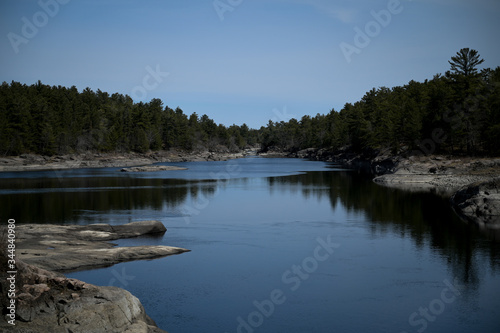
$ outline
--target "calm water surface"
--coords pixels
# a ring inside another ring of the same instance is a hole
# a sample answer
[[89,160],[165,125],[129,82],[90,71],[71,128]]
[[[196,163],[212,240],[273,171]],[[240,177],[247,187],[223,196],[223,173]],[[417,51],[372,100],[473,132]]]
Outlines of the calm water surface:
[[289,159],[247,158],[225,162],[200,162],[172,163],[190,170],[152,173],[121,173],[115,168],[0,174],[0,210],[4,218],[15,218],[18,223],[55,223],[78,224],[101,223],[121,224],[133,221],[155,219],[162,221],[169,230],[162,237],[145,237],[116,241],[121,246],[146,245],[168,245],[189,248],[191,252],[150,261],[130,262],[103,269],[66,274],[97,285],[112,285],[124,288],[140,298],[148,313],[160,327],[171,332],[436,332],[500,332],[500,244],[494,233],[484,232],[459,220],[448,205],[448,199],[429,193],[414,193],[380,187],[363,176],[324,163]]

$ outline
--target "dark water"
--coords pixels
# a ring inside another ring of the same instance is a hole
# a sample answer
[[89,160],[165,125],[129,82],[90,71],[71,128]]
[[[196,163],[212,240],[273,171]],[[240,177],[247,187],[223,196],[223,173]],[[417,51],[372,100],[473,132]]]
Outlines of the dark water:
[[18,223],[103,223],[120,224],[139,220],[158,219],[169,229],[163,237],[146,237],[116,241],[122,246],[163,244],[188,248],[192,252],[155,260],[126,263],[103,269],[67,274],[97,285],[113,285],[127,289],[140,298],[148,313],[160,327],[172,332],[500,332],[500,246],[493,233],[484,232],[459,220],[448,205],[448,199],[429,193],[414,193],[380,187],[362,176],[338,169],[325,163],[286,159],[249,158],[225,162],[175,163],[190,170],[125,175],[116,169],[98,169],[0,174],[0,218],[15,218]]

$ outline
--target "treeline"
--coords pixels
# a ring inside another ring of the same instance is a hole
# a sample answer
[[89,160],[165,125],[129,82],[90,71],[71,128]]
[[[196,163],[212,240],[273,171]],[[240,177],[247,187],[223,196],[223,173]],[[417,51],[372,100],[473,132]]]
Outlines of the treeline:
[[450,62],[452,70],[443,75],[437,75],[432,79],[422,83],[411,81],[406,85],[390,88],[383,87],[369,91],[361,100],[353,104],[346,104],[341,111],[332,110],[327,115],[306,116],[286,122],[269,122],[266,128],[261,128],[261,142],[264,149],[275,149],[293,151],[312,147],[337,149],[347,147],[356,152],[391,147],[394,153],[406,151],[428,154],[436,153],[477,155],[475,154],[500,155],[500,68],[477,71],[476,66],[483,62],[475,50],[463,49]]
[[249,129],[247,125],[227,127],[216,123],[206,115],[200,117],[195,113],[188,116],[179,108],[171,109],[158,99],[153,99],[147,103],[134,103],[129,96],[116,93],[111,95],[98,89],[96,93],[88,88],[80,92],[74,86],[69,88],[44,85],[40,82],[30,86],[16,82],[2,84],[0,88],[0,155],[17,155],[25,153],[33,153],[45,155],[76,153],[88,151],[111,152],[145,152],[151,150],[169,149],[174,148],[185,150],[213,150],[226,149],[236,151],[257,143],[257,131]]
[[96,93],[88,88],[79,93],[75,86],[69,88],[44,85],[39,83],[29,86],[15,82],[2,84],[0,88],[0,155],[13,155],[32,153],[48,155],[89,151],[112,152],[145,151],[177,148],[182,150],[237,151],[260,143],[263,150],[276,149],[292,152],[310,147],[336,149],[345,148],[359,152],[390,147],[394,153],[409,152],[481,155],[500,155],[500,67],[479,71],[475,68],[484,61],[475,50],[462,49],[450,60],[451,70],[422,83],[411,81],[406,85],[397,87],[372,89],[359,101],[353,104],[348,103],[339,111],[331,110],[327,115],[304,116],[300,119],[277,122],[269,121],[268,125],[257,130],[244,125],[227,127],[216,123],[206,115],[199,117],[195,112],[188,117],[180,108],[172,109],[156,98],[147,103],[134,103],[129,96],[116,93],[111,95],[98,89]]

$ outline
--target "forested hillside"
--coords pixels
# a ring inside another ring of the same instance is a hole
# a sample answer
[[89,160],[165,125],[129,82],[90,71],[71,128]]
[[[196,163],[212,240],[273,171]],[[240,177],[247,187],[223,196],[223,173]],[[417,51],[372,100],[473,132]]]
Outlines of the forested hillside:
[[411,81],[406,85],[392,88],[383,87],[369,91],[361,100],[353,104],[346,104],[341,111],[332,110],[327,115],[305,116],[300,120],[292,119],[287,122],[269,122],[266,128],[261,129],[262,144],[265,149],[271,147],[291,151],[312,147],[319,148],[334,148],[348,147],[357,152],[367,149],[392,148],[394,153],[405,151],[421,152],[425,154],[438,153],[475,155],[479,154],[500,155],[500,68],[477,71],[476,66],[483,62],[475,50],[463,49],[450,61],[451,69],[444,75],[437,75],[432,79],[422,83]]
[[338,149],[345,147],[360,152],[366,149],[392,148],[393,152],[414,151],[426,154],[437,153],[479,155],[500,155],[500,67],[479,71],[475,68],[483,62],[476,50],[462,49],[450,60],[451,70],[424,82],[410,81],[407,85],[390,88],[383,87],[369,91],[361,100],[353,104],[346,104],[341,111],[331,110],[327,115],[305,116],[285,122],[271,122],[257,130],[244,125],[227,127],[216,123],[206,115],[199,117],[195,112],[188,117],[180,108],[172,109],[156,98],[147,103],[134,103],[130,96],[86,89],[80,92],[74,86],[70,88],[44,85],[40,82],[30,86],[15,82],[2,84],[0,88],[0,155],[15,155],[31,153],[48,155],[74,153],[89,151],[110,152],[146,151],[176,148],[186,150],[215,150],[223,148],[235,151],[260,143],[264,151],[271,148],[287,151],[294,151],[310,147]]
[[56,154],[79,153],[86,151],[115,152],[144,151],[176,148],[186,150],[200,149],[205,150],[213,150],[222,147],[235,151],[256,143],[257,131],[249,129],[246,125],[229,127],[218,125],[206,115],[199,117],[195,112],[188,117],[180,108],[171,109],[158,99],[153,99],[147,103],[134,103],[130,97],[116,93],[112,95],[101,91],[94,92],[88,88],[79,93],[75,86],[69,88],[44,85],[40,82],[29,86],[12,81],[11,85],[4,82],[0,88],[0,155],[18,155],[24,153],[32,153],[48,155]]

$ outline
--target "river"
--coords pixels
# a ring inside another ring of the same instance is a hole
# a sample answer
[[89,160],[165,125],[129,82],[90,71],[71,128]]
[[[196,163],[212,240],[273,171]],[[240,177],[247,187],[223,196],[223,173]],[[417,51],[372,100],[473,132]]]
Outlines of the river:
[[397,190],[376,185],[367,177],[331,164],[294,159],[271,159],[251,157],[223,162],[162,163],[189,168],[185,170],[147,173],[122,173],[116,168],[45,171],[0,174],[0,210],[5,217],[16,219],[17,223],[87,224],[94,223],[122,224],[127,222],[153,219],[162,221],[169,231],[161,237],[144,237],[115,241],[120,246],[147,245],[167,245],[188,248],[191,252],[149,261],[138,261],[120,264],[108,268],[69,273],[68,276],[98,285],[112,285],[127,289],[141,300],[147,312],[161,328],[170,332],[345,332],[500,332],[500,242],[493,233],[485,232],[460,220],[449,206],[448,198],[433,193]]

